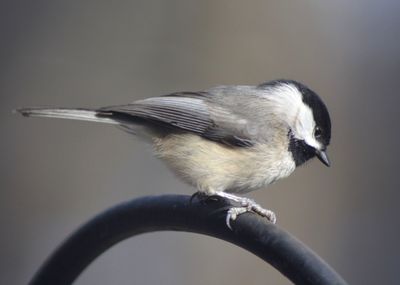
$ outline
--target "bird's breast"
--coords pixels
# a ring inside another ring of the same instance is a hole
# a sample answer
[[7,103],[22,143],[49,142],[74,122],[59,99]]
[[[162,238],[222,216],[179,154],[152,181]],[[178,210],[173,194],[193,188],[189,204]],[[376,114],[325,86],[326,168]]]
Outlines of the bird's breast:
[[288,150],[287,143],[283,140],[281,141],[274,139],[265,144],[257,144],[252,147],[232,147],[211,141],[192,134],[173,134],[165,137],[156,139],[154,145],[157,156],[166,162],[169,167],[181,178],[201,191],[207,192],[211,194],[216,191],[222,191],[242,193],[251,191],[262,188],[278,180],[291,174],[295,168],[295,164]]

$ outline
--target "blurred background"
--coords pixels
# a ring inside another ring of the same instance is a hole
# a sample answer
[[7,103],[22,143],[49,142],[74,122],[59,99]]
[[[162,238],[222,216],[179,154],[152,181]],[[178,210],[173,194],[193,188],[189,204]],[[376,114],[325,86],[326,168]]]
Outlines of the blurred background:
[[[250,196],[277,213],[279,224],[313,249],[330,264],[351,284],[399,284],[399,210],[398,150],[400,139],[398,123],[400,58],[400,2],[395,0],[371,1],[162,1],[1,1],[0,6],[0,103],[1,149],[0,172],[0,284],[26,284],[43,261],[68,234],[97,213],[117,203],[140,196],[170,193],[192,194],[194,190],[177,180],[162,163],[151,156],[151,148],[131,136],[112,127],[84,122],[43,119],[27,119],[11,113],[14,108],[26,106],[96,107],[130,102],[137,99],[178,91],[199,90],[222,84],[255,84],[278,78],[290,78],[303,82],[319,93],[329,107],[333,123],[333,138],[329,153],[334,166],[328,169],[316,160],[299,169],[289,178]],[[184,233],[163,232],[144,235],[126,241],[114,247],[94,262],[75,283],[81,284],[290,284],[275,269],[240,248],[209,237]]]

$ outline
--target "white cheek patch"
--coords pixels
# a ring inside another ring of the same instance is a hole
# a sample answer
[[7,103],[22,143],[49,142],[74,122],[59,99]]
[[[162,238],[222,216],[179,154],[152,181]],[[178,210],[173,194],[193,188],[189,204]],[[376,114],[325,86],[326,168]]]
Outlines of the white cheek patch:
[[321,144],[312,137],[310,138],[311,137],[307,138],[304,139],[307,145],[308,144],[310,146],[314,147],[314,148],[319,150],[320,148],[321,150]]
[[295,120],[294,123],[295,131],[299,137],[300,138],[304,139],[312,135],[313,130],[315,126],[311,109],[307,106],[302,103],[298,106],[298,110],[297,115],[294,120]]
[[296,137],[305,141],[308,145],[313,147],[317,149],[321,149],[321,144],[314,137],[315,123],[311,108],[302,102],[298,107],[298,111],[297,115],[295,119],[295,128],[294,132]]

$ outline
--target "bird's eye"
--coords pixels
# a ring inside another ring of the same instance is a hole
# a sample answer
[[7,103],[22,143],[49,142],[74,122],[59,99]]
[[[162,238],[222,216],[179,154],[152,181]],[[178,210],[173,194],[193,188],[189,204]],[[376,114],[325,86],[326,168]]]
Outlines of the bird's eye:
[[322,131],[320,127],[316,126],[314,132],[314,137],[316,138],[320,138],[322,134]]

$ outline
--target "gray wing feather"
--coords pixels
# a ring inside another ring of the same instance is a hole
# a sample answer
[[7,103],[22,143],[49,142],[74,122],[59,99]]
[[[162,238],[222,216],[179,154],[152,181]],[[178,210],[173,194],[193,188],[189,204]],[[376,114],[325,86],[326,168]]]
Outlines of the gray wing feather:
[[246,128],[243,125],[244,120],[236,114],[232,114],[230,110],[218,105],[211,104],[204,92],[198,93],[190,92],[186,98],[185,93],[173,94],[161,97],[154,97],[142,100],[136,101],[131,104],[103,108],[99,111],[104,111],[136,117],[152,123],[159,123],[168,127],[197,134],[205,138],[228,145],[235,146],[250,146],[254,143],[250,137],[246,132]]
[[188,98],[184,97],[155,97],[137,101],[131,104],[104,108],[102,110],[122,113],[153,121],[157,121],[184,130],[194,132],[200,134],[206,130],[210,125],[212,123],[208,112],[207,107],[201,99]]

